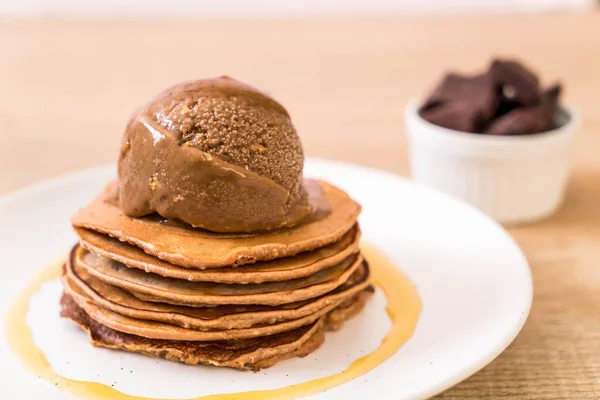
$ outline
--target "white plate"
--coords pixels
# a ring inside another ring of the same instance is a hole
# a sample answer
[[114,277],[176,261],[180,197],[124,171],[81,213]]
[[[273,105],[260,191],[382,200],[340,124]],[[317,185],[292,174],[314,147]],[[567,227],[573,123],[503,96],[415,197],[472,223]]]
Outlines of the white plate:
[[[315,397],[326,399],[360,398],[399,399],[425,398],[436,394],[468,377],[489,363],[508,346],[520,330],[526,320],[532,300],[532,279],[526,259],[516,244],[502,228],[479,211],[458,201],[394,175],[359,166],[313,159],[307,161],[306,175],[326,179],[340,186],[364,206],[360,220],[365,240],[374,244],[398,265],[417,287],[422,303],[423,310],[414,335],[394,356],[359,379],[327,391]],[[110,166],[78,172],[27,188],[0,199],[0,310],[3,316],[13,298],[39,269],[64,253],[75,240],[69,224],[70,216],[93,197],[114,174],[114,167]],[[61,399],[67,397],[47,383],[29,374],[11,354],[3,334],[0,343],[0,387],[2,398],[30,398]]]

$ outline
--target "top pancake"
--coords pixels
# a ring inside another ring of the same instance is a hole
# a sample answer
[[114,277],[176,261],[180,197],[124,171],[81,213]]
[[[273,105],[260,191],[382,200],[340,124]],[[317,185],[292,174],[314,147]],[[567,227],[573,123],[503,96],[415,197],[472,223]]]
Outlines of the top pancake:
[[75,228],[83,247],[94,253],[121,263],[129,267],[171,278],[181,279],[194,282],[239,283],[258,283],[289,280],[304,277],[318,272],[339,263],[349,256],[358,252],[360,233],[358,226],[355,226],[338,241],[318,249],[301,253],[292,257],[288,257],[236,267],[227,267],[207,269],[202,270],[177,266],[152,256],[137,247],[102,234],[83,228]]
[[74,216],[71,221],[75,227],[88,229],[108,235],[141,248],[147,253],[176,265],[193,268],[203,268],[229,267],[292,256],[302,252],[313,250],[338,241],[355,225],[361,207],[341,190],[323,181],[311,181],[307,188],[317,209],[312,219],[302,225],[289,229],[252,234],[221,234],[193,228],[184,224],[161,220],[153,217],[143,218],[129,218],[113,203],[117,182],[110,183],[98,197]]

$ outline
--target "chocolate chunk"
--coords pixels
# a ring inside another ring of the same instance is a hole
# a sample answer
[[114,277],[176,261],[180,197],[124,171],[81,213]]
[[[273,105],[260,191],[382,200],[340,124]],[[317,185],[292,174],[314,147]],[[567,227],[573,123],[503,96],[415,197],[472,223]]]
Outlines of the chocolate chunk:
[[539,102],[541,97],[538,79],[536,75],[521,64],[515,61],[507,60],[494,60],[489,68],[489,72],[500,91],[502,102],[515,103],[519,105],[526,106],[534,105]]
[[493,116],[491,120],[494,120],[510,112],[519,107],[518,103],[506,101],[501,101],[494,116]]
[[433,91],[421,109],[421,112],[440,107],[445,107],[447,102],[457,102],[463,105],[454,105],[449,113],[456,112],[458,107],[462,107],[472,113],[475,108],[478,121],[473,121],[477,125],[488,120],[494,115],[498,105],[498,100],[493,80],[488,74],[483,74],[471,77],[452,73],[448,73]]
[[556,128],[558,124],[556,120],[560,109],[559,98],[562,91],[562,88],[560,84],[555,84],[543,90],[541,104],[544,109],[546,117],[550,124],[552,128]]
[[562,86],[554,85],[542,90],[536,74],[514,60],[494,60],[486,73],[470,77],[454,73],[447,74],[434,90],[419,111],[422,118],[436,125],[466,132],[500,135],[522,135],[542,132],[555,128],[560,124],[558,117],[561,113],[559,101]]
[[476,106],[469,102],[453,101],[443,103],[439,103],[426,109],[422,110],[420,114],[422,118],[433,124],[450,129],[466,132],[478,132],[480,128],[479,123],[480,119],[479,111]]
[[515,109],[493,121],[483,133],[493,135],[524,135],[543,132],[553,128],[552,123],[547,117],[547,109],[541,103],[531,107]]
[[562,86],[557,83],[545,89],[544,90],[542,96],[548,99],[554,103],[557,103],[560,96],[562,92]]

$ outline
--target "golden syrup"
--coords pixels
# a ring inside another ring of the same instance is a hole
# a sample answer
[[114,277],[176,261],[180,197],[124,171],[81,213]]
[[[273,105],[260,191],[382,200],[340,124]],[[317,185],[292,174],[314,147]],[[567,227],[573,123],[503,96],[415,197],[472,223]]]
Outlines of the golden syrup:
[[[348,368],[340,373],[277,389],[203,396],[188,400],[230,400],[297,399],[324,391],[348,382],[372,370],[394,354],[413,335],[421,310],[421,303],[416,289],[402,272],[374,247],[362,245],[361,249],[371,268],[372,282],[383,291],[387,299],[387,313],[392,323],[390,330],[375,351],[354,361]],[[123,400],[149,400],[146,398],[124,394],[113,388],[100,383],[74,380],[63,377],[52,370],[44,355],[34,344],[31,333],[25,321],[31,297],[39,290],[43,283],[58,277],[63,260],[44,269],[21,293],[10,308],[5,325],[5,332],[9,346],[13,352],[33,374],[53,384],[57,389],[83,399],[92,400],[108,399]]]

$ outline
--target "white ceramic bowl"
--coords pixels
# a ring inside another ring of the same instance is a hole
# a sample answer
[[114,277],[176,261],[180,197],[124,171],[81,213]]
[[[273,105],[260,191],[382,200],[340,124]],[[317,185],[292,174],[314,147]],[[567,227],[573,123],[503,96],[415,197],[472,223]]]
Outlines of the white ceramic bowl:
[[409,159],[412,177],[417,181],[464,200],[480,209],[498,221],[505,223],[530,222],[550,215],[558,208],[563,200],[570,169],[569,156],[572,139],[580,124],[580,113],[572,107],[563,107],[560,117],[560,127],[544,133],[518,136],[501,136],[473,134],[444,128],[428,122],[418,115],[419,102],[414,101],[407,106],[405,112],[406,131],[409,148]]

